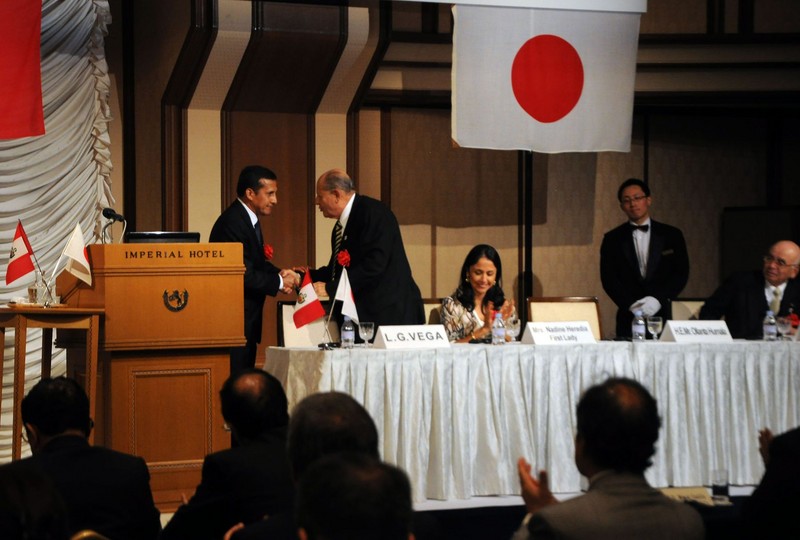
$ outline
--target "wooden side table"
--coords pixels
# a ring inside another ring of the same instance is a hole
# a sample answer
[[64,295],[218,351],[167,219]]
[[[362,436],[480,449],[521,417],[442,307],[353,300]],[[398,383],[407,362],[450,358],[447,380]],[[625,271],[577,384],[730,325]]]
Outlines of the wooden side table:
[[[25,305],[0,307],[0,331],[2,335],[0,345],[5,346],[5,330],[12,327],[15,331],[14,356],[14,379],[12,437],[12,460],[18,460],[21,455],[21,438],[22,428],[20,408],[24,393],[25,383],[27,332],[28,328],[43,328],[42,343],[42,378],[50,377],[52,353],[52,329],[84,330],[86,334],[86,374],[85,389],[89,398],[91,418],[95,417],[97,397],[97,378],[100,317],[105,311],[101,309],[63,307],[41,307]],[[2,388],[3,370],[0,368],[0,388]],[[88,440],[93,443],[93,432]]]

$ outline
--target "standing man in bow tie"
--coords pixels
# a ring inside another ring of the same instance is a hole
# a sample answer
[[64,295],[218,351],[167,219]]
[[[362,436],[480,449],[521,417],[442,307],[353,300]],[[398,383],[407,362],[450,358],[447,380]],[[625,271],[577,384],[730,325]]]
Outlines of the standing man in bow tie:
[[274,296],[279,292],[289,293],[299,284],[298,275],[290,269],[281,270],[271,263],[272,248],[264,242],[259,217],[271,215],[273,207],[277,205],[277,175],[268,168],[259,166],[247,166],[241,171],[237,186],[237,199],[218,218],[210,232],[210,242],[238,242],[242,244],[245,269],[244,282],[244,330],[246,346],[232,348],[230,355],[230,374],[248,367],[254,367],[258,344],[261,340],[264,302],[267,295]]
[[644,316],[667,315],[667,300],[676,298],[686,285],[689,273],[689,261],[684,237],[678,228],[655,221],[650,218],[649,211],[652,201],[649,187],[642,180],[631,178],[622,183],[618,190],[618,199],[622,210],[628,218],[627,222],[605,234],[601,247],[600,271],[603,288],[618,307],[616,319],[616,337],[621,338],[631,338],[631,324],[634,311],[641,310]]

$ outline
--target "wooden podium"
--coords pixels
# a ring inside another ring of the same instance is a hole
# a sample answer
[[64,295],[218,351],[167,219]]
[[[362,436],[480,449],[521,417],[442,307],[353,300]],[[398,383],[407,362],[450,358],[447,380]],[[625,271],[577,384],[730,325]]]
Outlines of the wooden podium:
[[[70,307],[105,309],[100,336],[99,376],[95,443],[145,458],[150,469],[152,492],[161,511],[172,511],[180,505],[182,492],[189,498],[199,481],[204,455],[230,446],[230,435],[224,428],[218,393],[229,372],[229,348],[244,345],[243,284],[244,269],[241,245],[237,243],[207,244],[177,243],[173,244],[120,244],[87,246],[94,283],[90,287],[65,272],[58,277],[57,286],[62,298]],[[80,378],[81,343],[65,337],[70,375]]]

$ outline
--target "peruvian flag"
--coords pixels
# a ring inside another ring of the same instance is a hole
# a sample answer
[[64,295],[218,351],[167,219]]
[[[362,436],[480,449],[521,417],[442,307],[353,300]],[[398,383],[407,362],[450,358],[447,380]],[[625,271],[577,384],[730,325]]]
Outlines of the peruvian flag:
[[547,6],[541,9],[458,5],[453,8],[454,20],[452,87],[452,138],[462,147],[529,150],[546,153],[612,151],[628,152],[630,148],[634,86],[640,15],[646,8],[645,0],[617,0],[606,2],[532,0],[529,4]]
[[342,273],[337,288],[334,299],[342,301],[342,314],[348,316],[356,324],[358,324],[359,320],[353,295],[348,276],[346,267],[342,267]]
[[87,254],[82,231],[79,223],[78,223],[66,245],[63,254],[67,259],[65,270],[87,284],[91,286],[92,282],[91,270]]
[[41,135],[45,133],[43,114],[40,53],[42,1],[34,0],[0,0],[0,139],[8,139]]
[[296,328],[300,328],[324,316],[325,311],[314,289],[310,276],[310,272],[306,271],[300,289],[298,293],[293,315],[293,320]]
[[21,221],[18,222],[11,248],[9,262],[7,268],[5,281],[7,285],[35,270],[34,264],[32,259],[33,255],[33,251],[26,234],[22,226]]

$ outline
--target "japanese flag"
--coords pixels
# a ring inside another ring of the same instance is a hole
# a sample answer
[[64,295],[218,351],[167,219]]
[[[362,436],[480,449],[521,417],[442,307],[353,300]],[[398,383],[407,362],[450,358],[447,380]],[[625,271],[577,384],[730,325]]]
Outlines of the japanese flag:
[[342,307],[341,311],[343,315],[347,316],[358,325],[359,321],[354,298],[348,276],[346,267],[342,267],[342,273],[337,288],[334,299],[342,301]]
[[540,9],[470,6],[453,7],[455,21],[452,80],[452,137],[462,147],[530,150],[547,153],[609,151],[629,152],[640,12],[589,11],[568,9]]
[[82,231],[79,223],[78,223],[66,245],[63,254],[67,259],[65,270],[87,284],[91,286],[92,282],[91,268],[89,263]]

